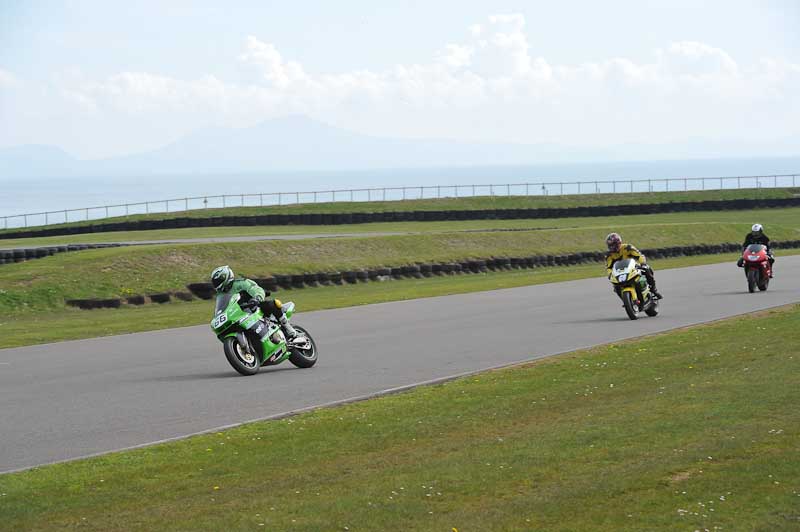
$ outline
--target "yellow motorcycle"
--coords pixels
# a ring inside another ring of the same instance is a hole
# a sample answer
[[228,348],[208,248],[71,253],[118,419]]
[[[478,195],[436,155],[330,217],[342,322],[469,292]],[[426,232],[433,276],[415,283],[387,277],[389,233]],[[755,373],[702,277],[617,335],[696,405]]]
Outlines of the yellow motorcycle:
[[659,313],[658,301],[651,293],[645,277],[634,259],[629,258],[619,260],[614,263],[609,278],[617,294],[622,300],[626,313],[631,320],[637,320],[639,313],[643,312],[647,315],[653,317]]

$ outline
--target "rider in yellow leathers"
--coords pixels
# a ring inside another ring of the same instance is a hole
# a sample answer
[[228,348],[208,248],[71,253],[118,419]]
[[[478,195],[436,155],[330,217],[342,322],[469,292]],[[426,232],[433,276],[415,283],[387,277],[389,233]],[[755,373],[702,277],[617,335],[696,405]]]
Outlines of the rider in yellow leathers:
[[630,244],[623,243],[619,234],[612,233],[607,236],[606,241],[608,252],[606,256],[606,263],[607,275],[611,277],[612,268],[613,264],[618,260],[631,258],[637,261],[642,272],[645,276],[651,292],[656,299],[661,299],[664,297],[657,291],[653,270],[646,262],[646,258],[637,248]]

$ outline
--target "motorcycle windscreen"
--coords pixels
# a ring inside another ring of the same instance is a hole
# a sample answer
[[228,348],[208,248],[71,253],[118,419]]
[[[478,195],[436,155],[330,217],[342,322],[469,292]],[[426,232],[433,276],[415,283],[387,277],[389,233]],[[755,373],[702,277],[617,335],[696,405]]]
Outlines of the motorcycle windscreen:
[[630,258],[626,259],[621,259],[615,262],[612,267],[613,271],[618,272],[623,272],[630,268],[631,264],[634,260]]
[[229,293],[225,293],[217,295],[215,308],[214,313],[215,316],[225,311],[230,303],[232,297],[237,294]]
[[761,244],[752,244],[747,247],[747,250],[749,253],[756,254],[766,249],[766,246]]

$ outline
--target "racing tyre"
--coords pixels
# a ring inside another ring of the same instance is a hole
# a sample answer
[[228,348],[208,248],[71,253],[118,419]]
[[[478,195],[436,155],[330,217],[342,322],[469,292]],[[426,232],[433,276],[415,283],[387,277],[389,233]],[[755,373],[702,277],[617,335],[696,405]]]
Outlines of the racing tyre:
[[657,301],[654,301],[652,305],[648,308],[645,311],[646,315],[652,317],[653,317],[657,316],[659,312],[658,305]]
[[310,368],[317,362],[317,347],[315,342],[311,335],[304,328],[295,325],[294,328],[299,334],[308,338],[309,348],[307,349],[303,349],[292,347],[290,351],[289,361],[298,368]]
[[750,268],[747,273],[747,277],[748,289],[750,293],[754,292],[756,288],[759,274],[757,270]]
[[232,367],[241,374],[246,376],[253,375],[259,371],[260,363],[258,356],[250,352],[248,345],[242,345],[238,338],[234,336],[225,338],[223,344],[226,357]]
[[764,276],[766,277],[758,284],[759,291],[765,291],[768,289],[769,281],[770,280],[768,276]]
[[632,320],[636,320],[638,318],[634,303],[630,292],[623,292],[623,301],[625,310],[628,316]]

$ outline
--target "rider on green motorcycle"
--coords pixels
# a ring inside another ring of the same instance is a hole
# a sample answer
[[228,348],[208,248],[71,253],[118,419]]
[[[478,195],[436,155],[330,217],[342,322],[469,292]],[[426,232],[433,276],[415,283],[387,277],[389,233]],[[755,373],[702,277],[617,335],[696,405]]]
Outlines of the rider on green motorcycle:
[[657,290],[654,274],[652,268],[646,263],[646,258],[637,248],[630,244],[624,244],[619,234],[612,233],[607,236],[606,241],[608,252],[606,256],[606,262],[607,274],[610,278],[613,264],[618,260],[630,258],[636,260],[640,267],[646,278],[651,292],[656,299],[662,299],[663,297]]
[[214,289],[219,293],[244,293],[248,295],[242,299],[245,299],[244,306],[258,306],[265,315],[272,315],[278,320],[287,338],[291,339],[296,337],[297,333],[284,314],[280,300],[266,298],[270,294],[264,291],[259,285],[250,279],[242,278],[235,278],[234,274],[230,267],[226,265],[214,269],[211,275],[211,282]]

